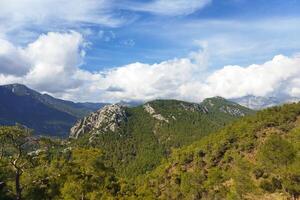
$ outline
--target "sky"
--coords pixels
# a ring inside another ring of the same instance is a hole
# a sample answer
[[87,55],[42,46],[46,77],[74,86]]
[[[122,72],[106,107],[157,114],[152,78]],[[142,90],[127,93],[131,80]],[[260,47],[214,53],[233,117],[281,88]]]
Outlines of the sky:
[[282,97],[300,97],[300,1],[294,0],[145,0],[0,0],[0,84],[21,83],[43,93],[47,93],[59,98],[80,102],[96,102],[147,101],[155,99],[175,99],[198,102],[208,97],[221,96],[228,98],[236,98],[248,95]]

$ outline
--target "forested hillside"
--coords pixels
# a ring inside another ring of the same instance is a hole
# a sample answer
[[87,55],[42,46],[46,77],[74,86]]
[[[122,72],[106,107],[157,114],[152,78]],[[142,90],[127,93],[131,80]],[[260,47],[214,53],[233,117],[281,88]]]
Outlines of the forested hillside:
[[[123,140],[116,136],[109,138],[119,140],[114,143],[101,143],[102,139],[90,141],[90,136],[85,144],[85,136],[77,140],[66,140],[32,137],[30,131],[21,127],[0,127],[0,134],[1,159],[0,168],[0,199],[9,200],[20,198],[33,200],[48,199],[64,199],[69,200],[82,199],[87,200],[110,199],[241,199],[299,199],[300,190],[300,104],[291,104],[280,107],[271,108],[237,120],[218,131],[203,135],[194,141],[175,135],[173,141],[182,141],[182,148],[174,148],[166,139],[162,146],[154,146],[160,143],[151,143],[150,125],[155,122],[152,115],[147,114],[142,106],[134,108],[131,115],[135,120],[140,119],[141,123],[128,125],[126,130],[132,130],[131,126],[138,127],[143,131],[140,138],[134,135]],[[167,108],[175,108],[180,104],[174,101],[168,102],[166,107],[161,105],[167,103],[163,101],[156,101],[149,104],[158,111],[158,105],[163,108],[160,112],[168,119]],[[115,161],[124,161],[121,159],[128,159],[132,162],[127,161],[128,168],[123,164],[111,165]],[[162,135],[177,129],[162,126]],[[167,157],[161,156],[160,152],[165,147],[170,147]],[[131,148],[131,144],[137,145],[137,141],[146,147]],[[126,147],[130,153],[132,149],[137,150],[136,154],[126,154]],[[110,145],[114,145],[116,150],[108,155],[107,150],[113,149]],[[176,115],[172,113],[179,120],[179,110]],[[155,165],[146,165],[153,162]],[[124,134],[121,138],[126,138]]]
[[254,116],[246,117],[232,124],[215,134],[211,134],[208,136],[191,145],[175,151],[164,163],[150,174],[138,180],[137,196],[142,199],[257,199],[297,199],[300,194],[300,104],[292,104],[281,107],[276,107],[259,112]]
[[90,146],[103,149],[104,155],[112,166],[116,169],[117,173],[122,176],[131,177],[150,171],[160,163],[161,159],[169,155],[173,148],[178,148],[191,143],[209,134],[214,132],[230,122],[246,115],[253,113],[251,110],[234,103],[228,101],[219,97],[208,99],[199,104],[173,100],[158,100],[152,101],[140,106],[131,108],[115,105],[107,106],[86,118],[78,122],[74,128],[73,137],[77,137],[73,145],[83,147]]

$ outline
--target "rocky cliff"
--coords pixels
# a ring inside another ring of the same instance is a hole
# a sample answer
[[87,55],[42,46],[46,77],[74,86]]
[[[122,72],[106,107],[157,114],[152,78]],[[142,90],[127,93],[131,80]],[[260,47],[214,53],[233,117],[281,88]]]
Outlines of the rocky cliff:
[[117,132],[122,122],[126,121],[127,117],[127,115],[125,107],[117,104],[113,104],[115,105],[108,105],[80,120],[71,128],[70,133],[70,137],[73,138],[77,138],[85,133],[88,133],[97,130],[94,134],[97,134],[111,132]]

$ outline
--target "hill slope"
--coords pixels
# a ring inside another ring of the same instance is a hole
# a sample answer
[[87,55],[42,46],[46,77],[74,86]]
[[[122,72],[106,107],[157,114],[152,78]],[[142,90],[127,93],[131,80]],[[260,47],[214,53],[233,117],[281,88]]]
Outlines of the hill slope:
[[212,134],[196,142],[191,145],[178,150],[171,155],[163,164],[146,177],[142,177],[138,184],[136,195],[141,199],[256,199],[279,199],[298,198],[300,193],[300,104],[292,104],[281,107],[276,107],[259,112],[255,115],[241,119],[223,129],[216,134]]
[[0,86],[0,125],[13,125],[16,123],[22,124],[36,131],[37,133],[42,134],[66,136],[70,128],[78,118],[81,118],[89,113],[98,109],[103,106],[102,104],[82,103],[75,103],[54,98],[46,94],[41,94],[22,85],[17,84]]
[[92,114],[77,122],[71,131],[71,137],[77,139],[75,142],[80,145],[98,147],[104,150],[108,159],[119,174],[133,177],[138,174],[142,174],[151,170],[160,163],[161,159],[170,154],[171,149],[180,147],[184,145],[190,144],[208,134],[217,130],[226,124],[242,116],[252,113],[252,111],[235,103],[229,102],[221,97],[208,99],[200,104],[186,102],[173,100],[157,100],[149,102],[143,105],[131,108],[115,105],[106,106],[102,109]]
[[[218,131],[198,139],[190,145],[177,149],[172,149],[172,153],[167,157],[160,153],[167,149],[163,142],[169,140],[157,140],[158,136],[163,136],[167,133],[166,129],[159,129],[156,135],[149,131],[158,122],[158,127],[163,127],[169,123],[171,128],[173,120],[178,120],[185,115],[184,109],[189,113],[200,114],[209,118],[214,109],[224,112],[224,107],[228,102],[220,103],[221,98],[214,98],[199,104],[194,104],[177,101],[153,101],[142,106],[130,109],[116,105],[108,106],[85,118],[81,123],[87,126],[90,122],[99,121],[95,130],[92,125],[83,129],[91,128],[89,133],[81,133],[73,142],[57,139],[39,138],[32,144],[32,138],[26,136],[28,132],[23,132],[23,136],[18,131],[19,127],[0,127],[0,140],[3,154],[0,162],[3,167],[0,168],[0,199],[15,199],[13,195],[15,168],[10,162],[11,156],[18,156],[18,151],[13,151],[12,143],[8,143],[15,137],[4,137],[11,134],[16,135],[19,142],[28,141],[28,146],[23,146],[24,152],[31,152],[22,156],[29,157],[30,165],[24,167],[21,183],[24,187],[23,194],[24,199],[76,199],[80,197],[87,199],[183,199],[217,199],[279,200],[300,199],[300,104],[292,104],[260,111],[253,115],[237,120]],[[191,133],[191,128],[184,132],[174,130],[168,135],[173,137],[173,133]],[[115,165],[117,174],[114,169],[106,165],[111,161],[117,161]],[[229,105],[225,111],[232,114],[240,112],[232,112],[233,108]],[[192,128],[187,122],[192,120],[188,118],[183,125]],[[145,166],[148,167],[148,173],[141,173]],[[173,141],[182,140],[174,134]],[[208,108],[206,103],[212,106],[216,105],[221,107]],[[107,138],[115,139],[108,143]],[[164,158],[163,162],[159,162],[159,158]],[[155,168],[157,160],[160,165]],[[145,130],[139,133],[133,131]],[[114,151],[108,153],[109,148]],[[186,143],[192,142],[186,139]],[[106,153],[101,150],[105,149]]]

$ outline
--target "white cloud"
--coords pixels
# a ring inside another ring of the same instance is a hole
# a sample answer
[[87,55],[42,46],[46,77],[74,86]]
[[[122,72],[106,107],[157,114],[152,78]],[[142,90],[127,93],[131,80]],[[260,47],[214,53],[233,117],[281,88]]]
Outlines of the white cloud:
[[[176,89],[182,84],[190,81],[194,78],[206,68],[206,52],[193,53],[187,58],[175,59],[152,65],[140,63],[135,63],[113,69],[103,72],[98,72],[92,73],[79,68],[84,56],[83,50],[84,42],[82,35],[76,32],[60,33],[51,32],[45,35],[42,35],[35,41],[29,44],[24,48],[16,47],[12,46],[13,49],[19,49],[24,57],[23,62],[29,63],[29,67],[25,74],[20,74],[12,73],[8,75],[1,69],[0,73],[1,79],[0,83],[3,84],[17,82],[23,83],[40,91],[51,93],[57,96],[75,100],[110,101],[117,101],[123,99],[150,99],[164,97],[178,96]],[[13,70],[11,71],[18,71],[17,65]],[[12,53],[10,57],[15,57]]]
[[[49,93],[62,98],[78,101],[115,102],[122,100],[148,100],[160,98],[171,98],[199,102],[204,98],[218,95],[228,98],[233,98],[248,95],[264,96],[273,95],[286,95],[300,97],[300,55],[288,57],[281,55],[276,56],[271,60],[261,64],[255,64],[244,67],[236,65],[225,66],[212,72],[207,67],[209,62],[207,49],[206,45],[200,52],[191,52],[187,58],[177,58],[154,64],[134,63],[105,71],[91,72],[79,68],[85,55],[84,51],[85,43],[82,35],[74,31],[62,33],[52,32],[45,35],[41,35],[37,40],[29,44],[24,48],[16,47],[4,40],[0,41],[0,63],[6,62],[5,58],[11,58],[22,57],[15,66],[12,59],[10,69],[5,64],[0,70],[0,84],[4,84],[17,82],[23,83],[40,91]],[[18,72],[21,68],[22,73]]]
[[154,0],[148,3],[132,3],[126,2],[127,5],[124,5],[125,8],[137,11],[149,12],[154,14],[165,15],[173,16],[182,15],[187,15],[193,13],[198,10],[199,10],[208,5],[211,1],[212,0],[188,0],[190,1],[184,0]]
[[196,77],[201,67],[193,63],[190,58],[184,58],[182,59],[175,59],[152,65],[144,64],[140,63],[136,63],[121,67],[114,70],[109,71],[106,75],[104,81],[105,85],[109,86],[113,85],[115,87],[122,88],[125,92],[115,92],[113,93],[109,91],[106,94],[108,98],[124,99],[126,100],[131,98],[139,100],[146,99],[146,100],[160,98],[173,98],[178,96],[177,91],[181,84],[191,81],[191,78]]
[[112,27],[117,27],[123,24],[134,20],[135,16],[123,15],[119,12],[122,10],[143,11],[161,15],[183,15],[190,14],[200,9],[209,4],[211,0],[192,0],[188,1],[184,0],[155,0],[149,3],[133,3],[133,1],[99,0],[0,0],[0,35],[2,39],[5,35],[9,38],[12,32],[19,37],[23,37],[20,31],[32,34],[40,31],[65,30],[69,28],[76,29],[91,25],[102,25]]
[[[84,52],[81,48],[84,44],[82,36],[78,32],[58,33],[51,32],[46,35],[42,35],[34,42],[30,44],[25,48],[15,47],[4,40],[0,41],[0,66],[2,65],[4,59],[4,69],[0,68],[0,72],[2,75],[1,82],[4,83],[19,82],[27,84],[41,91],[54,92],[58,92],[65,91],[66,89],[79,86],[80,82],[75,76],[79,68],[78,68],[84,55]],[[11,61],[8,69],[6,66],[5,58],[10,58]],[[1,56],[2,51],[4,56]],[[22,57],[22,59],[15,59]]]
[[41,89],[45,89],[51,92],[55,92],[60,91],[64,88],[68,88],[76,86],[81,82],[73,77],[82,61],[81,60],[84,54],[84,51],[80,49],[83,44],[83,38],[79,33],[75,32],[61,34],[59,33],[49,33],[45,35],[40,36],[35,42],[30,44],[26,49],[26,54],[29,60],[32,65],[32,69],[30,71],[26,76],[26,79],[30,80],[30,83]]
[[13,74],[20,75],[24,74],[28,71],[29,67],[29,66],[25,58],[24,52],[21,48],[16,48],[14,45],[7,41],[2,39],[0,39],[0,72],[3,74]]
[[105,93],[107,99],[111,99],[116,98],[116,100],[127,99],[141,99],[172,98],[193,101],[200,101],[204,98],[215,96],[222,96],[228,98],[232,98],[241,97],[247,95],[265,96],[272,95],[286,95],[299,97],[300,91],[300,57],[288,57],[281,55],[276,56],[271,60],[260,65],[256,64],[245,67],[237,66],[226,66],[206,76],[202,75],[208,72],[204,71],[207,62],[205,54],[202,52],[191,54],[199,58],[197,63],[193,63],[194,58],[190,57],[188,58],[172,60],[153,65],[149,65],[138,63],[118,68],[107,73],[104,82],[108,85],[112,85],[117,88],[121,88],[124,90],[113,93]]
[[235,98],[247,95],[264,96],[280,96],[285,95],[297,97],[300,97],[299,89],[300,89],[299,79],[300,73],[300,56],[288,57],[279,54],[272,59],[272,60],[260,65],[255,64],[247,67],[235,66],[226,66],[221,69],[217,70],[210,75],[203,81],[189,83],[181,87],[183,94],[187,95],[192,94],[191,99],[193,95],[192,91],[199,91],[200,95],[193,97],[201,99],[212,96],[222,96],[228,98]]
[[47,30],[52,29],[57,29],[59,28],[64,29],[68,27],[75,27],[82,26],[82,24],[94,24],[110,26],[117,26],[121,24],[123,20],[114,16],[113,9],[113,0],[108,0],[41,0],[0,0],[0,32],[4,32],[24,30],[26,28],[34,28]]

